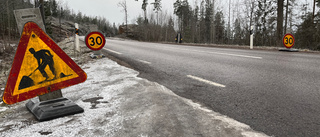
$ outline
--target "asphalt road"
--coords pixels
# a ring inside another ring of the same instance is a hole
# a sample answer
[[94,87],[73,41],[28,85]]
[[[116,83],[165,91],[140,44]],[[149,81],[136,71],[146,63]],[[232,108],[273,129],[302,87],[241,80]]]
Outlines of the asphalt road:
[[249,125],[255,130],[271,135],[284,137],[285,136],[320,136],[320,54],[308,53],[251,50],[216,48],[187,46],[129,41],[107,39],[107,43],[103,52],[129,64],[132,67],[140,72],[139,76],[158,83],[165,86],[170,89],[178,95],[195,101],[212,110],[228,116]]

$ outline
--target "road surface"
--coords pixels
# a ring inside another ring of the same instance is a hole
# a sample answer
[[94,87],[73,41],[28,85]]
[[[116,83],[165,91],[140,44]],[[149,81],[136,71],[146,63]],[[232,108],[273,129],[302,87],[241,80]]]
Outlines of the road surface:
[[223,114],[249,125],[255,130],[263,132],[269,135],[282,136],[320,136],[320,67],[320,54],[255,50],[250,50],[185,46],[170,44],[164,44],[141,42],[126,40],[107,39],[107,43],[104,48],[103,52],[116,58],[130,65],[131,67],[140,72],[139,76],[158,83],[165,86],[170,89],[178,95],[192,100],[199,103],[212,110]]

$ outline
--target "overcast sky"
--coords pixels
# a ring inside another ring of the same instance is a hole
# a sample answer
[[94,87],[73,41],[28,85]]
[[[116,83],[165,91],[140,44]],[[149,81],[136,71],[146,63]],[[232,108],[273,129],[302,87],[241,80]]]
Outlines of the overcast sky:
[[[116,25],[121,24],[124,22],[124,12],[121,12],[122,8],[118,6],[118,3],[123,0],[60,0],[60,2],[69,4],[67,5],[76,12],[80,11],[84,14],[91,16],[99,16],[106,17],[107,21],[108,19],[110,23],[116,23]],[[137,0],[139,1],[133,0],[126,0],[127,2],[129,19],[128,17],[128,23],[132,23],[132,21],[140,15],[143,16],[143,12],[141,8],[142,2],[142,0]],[[173,8],[173,3],[177,0],[162,0],[162,3],[163,11],[167,10],[172,12]],[[148,5],[150,9],[151,7],[152,9],[152,5]],[[149,0],[149,2],[155,1],[153,0]],[[194,0],[189,0],[192,1]]]
[[[69,8],[73,9],[76,13],[79,11],[89,16],[98,16],[104,17],[111,23],[115,23],[116,25],[121,24],[125,21],[124,16],[124,12],[121,12],[122,8],[118,6],[118,3],[123,0],[56,0],[60,2],[60,3],[67,4]],[[142,0],[126,0],[127,2],[129,19],[128,17],[128,23],[135,23],[135,21],[134,21],[139,15],[143,16],[143,12],[141,8],[142,2]],[[173,15],[173,3],[177,0],[162,0],[162,11],[167,11]],[[224,10],[225,16],[226,19],[228,15],[228,4],[229,0],[217,0],[216,5],[220,10]],[[308,2],[310,5],[308,10],[310,11],[312,10],[313,0],[296,0],[303,3]],[[188,0],[190,5],[193,6],[195,5],[195,1],[201,1],[199,0]],[[148,5],[149,10],[147,11],[152,11],[153,5]],[[148,0],[150,4],[151,3],[155,0]],[[232,0],[230,1],[234,1],[236,0]],[[244,0],[240,0],[238,1],[242,1]]]

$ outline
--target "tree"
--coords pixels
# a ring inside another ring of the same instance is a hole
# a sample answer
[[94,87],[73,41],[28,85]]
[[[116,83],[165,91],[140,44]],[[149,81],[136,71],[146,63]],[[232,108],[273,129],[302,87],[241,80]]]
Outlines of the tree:
[[148,4],[148,0],[143,0],[142,7],[142,8],[144,12],[144,19],[145,23],[149,22],[147,21],[147,17],[146,8]]
[[223,19],[224,19],[222,11],[220,11],[216,13],[214,22],[215,26],[215,37],[216,43],[221,44],[225,42],[224,39],[225,39],[224,35],[225,37],[225,26],[224,28],[225,23]]
[[278,5],[277,12],[277,30],[276,34],[277,38],[277,45],[281,45],[281,41],[283,33],[283,14],[284,0],[278,0],[277,7]]
[[204,32],[206,31],[205,22],[205,2],[206,1],[202,0],[200,4],[200,10],[199,25],[199,35],[198,33],[199,37],[199,41],[202,42],[206,41],[205,38],[206,40],[205,34],[200,32]]
[[295,44],[297,48],[305,48],[313,50],[320,50],[320,25],[318,24],[314,24],[312,21],[313,16],[310,12],[310,14],[308,14],[306,19],[299,27],[296,34],[295,33],[296,39],[296,44]]
[[[284,29],[284,34],[286,34],[288,29],[288,27],[291,31],[292,29],[292,25],[293,7],[296,5],[295,0],[287,0],[287,2],[285,6],[286,8],[285,18]],[[289,23],[289,27],[288,26]]]
[[235,41],[234,42],[239,44],[241,42],[242,36],[243,36],[240,22],[238,18],[237,18],[234,23],[234,28],[235,26],[234,33],[234,37]]
[[53,15],[51,16],[58,17],[58,6],[56,0],[50,0],[50,5],[52,14]]
[[125,17],[126,29],[126,35],[128,35],[128,26],[127,22],[128,24],[128,20],[127,5],[126,0],[122,0],[124,1],[120,1],[118,4],[119,7],[124,8],[121,10],[125,13]]
[[214,42],[211,40],[213,40],[211,36],[212,36],[211,29],[212,31],[211,27],[213,19],[212,17],[213,11],[213,6],[211,2],[211,0],[206,0],[205,11],[205,19],[204,17],[206,30],[205,32],[206,38],[205,42],[209,42],[207,43]]
[[254,17],[255,25],[255,36],[254,43],[258,45],[264,45],[262,46],[270,45],[274,44],[274,41],[272,39],[276,38],[276,41],[278,41],[277,37],[274,37],[276,30],[274,26],[276,25],[276,18],[278,18],[274,16],[275,14],[274,12],[276,7],[275,2],[272,0],[263,0],[257,2],[257,6],[255,12],[255,19]]
[[152,9],[156,12],[157,16],[157,23],[158,25],[158,20],[159,16],[158,18],[158,12],[161,11],[162,6],[161,5],[161,0],[155,0],[155,2],[151,4],[155,5],[154,6],[154,9]]
[[81,23],[83,19],[82,13],[79,11],[76,16],[75,20],[77,23]]
[[188,2],[188,0],[180,1],[182,0],[177,0],[174,4],[174,14],[176,14],[178,16],[179,20],[179,31],[183,32],[186,27],[187,29],[189,22],[189,18],[191,14],[189,13],[191,13],[190,8],[191,8]]

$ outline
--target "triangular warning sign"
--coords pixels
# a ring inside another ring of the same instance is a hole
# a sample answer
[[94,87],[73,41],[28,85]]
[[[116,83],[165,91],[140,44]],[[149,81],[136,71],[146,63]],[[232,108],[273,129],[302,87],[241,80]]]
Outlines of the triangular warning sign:
[[19,102],[41,95],[83,82],[85,81],[87,77],[85,72],[45,33],[36,23],[32,22],[27,22],[24,27],[12,66],[7,82],[7,84],[3,96],[3,101],[7,104],[13,104]]

